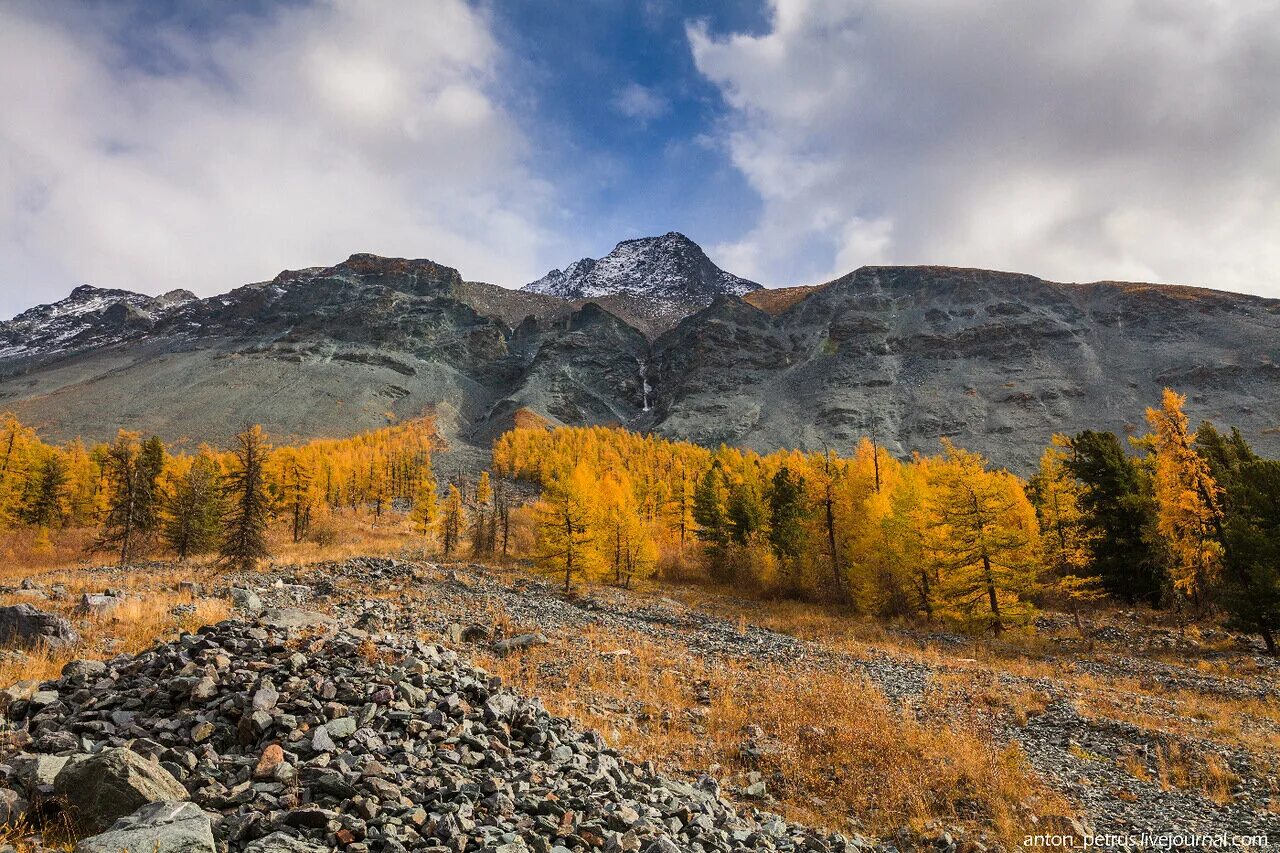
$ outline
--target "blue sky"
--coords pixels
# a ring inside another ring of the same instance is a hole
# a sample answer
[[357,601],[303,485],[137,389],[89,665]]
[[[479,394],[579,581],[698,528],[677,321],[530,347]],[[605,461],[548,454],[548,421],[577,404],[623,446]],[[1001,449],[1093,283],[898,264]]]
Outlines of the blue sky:
[[567,178],[561,185],[577,203],[565,208],[562,227],[590,236],[583,251],[602,252],[622,238],[683,229],[706,244],[727,241],[749,228],[760,204],[742,174],[735,168],[718,141],[719,125],[729,114],[717,88],[697,71],[684,30],[691,19],[703,20],[716,32],[763,31],[768,23],[768,6],[755,2],[651,3],[639,4],[592,0],[576,5],[572,14],[547,15],[547,3],[526,1],[488,5],[499,39],[511,50],[513,97],[519,110],[532,118],[535,141],[552,171]]
[[356,251],[433,258],[473,278],[516,287],[584,255],[599,256],[621,239],[679,229],[698,241],[724,268],[772,287],[823,281],[865,264],[926,263],[1017,270],[1059,280],[1123,279],[1198,284],[1280,297],[1280,0],[1079,0],[990,0],[964,5],[915,0],[762,0],[755,2],[460,0],[294,0],[212,4],[195,0],[114,0],[56,3],[4,0],[0,13],[0,317],[62,296],[81,282],[157,293],[181,286],[209,295],[295,267],[333,263]]

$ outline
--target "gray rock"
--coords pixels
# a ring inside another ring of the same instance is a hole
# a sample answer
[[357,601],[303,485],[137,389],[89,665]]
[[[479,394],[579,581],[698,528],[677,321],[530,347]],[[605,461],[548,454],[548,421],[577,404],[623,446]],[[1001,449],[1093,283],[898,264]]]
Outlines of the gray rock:
[[0,690],[0,713],[7,712],[8,708],[16,701],[29,699],[39,690],[40,682],[35,680],[22,680]]
[[330,721],[325,724],[323,728],[331,738],[341,739],[349,737],[354,734],[357,729],[357,724],[355,719],[351,717],[342,717]]
[[316,627],[323,628],[333,628],[337,626],[337,621],[332,617],[322,613],[294,607],[283,607],[281,608],[269,608],[262,612],[259,621],[263,626],[284,630],[293,630]]
[[158,801],[143,806],[131,815],[119,819],[105,832],[82,840],[75,846],[75,853],[215,853],[216,849],[209,817],[194,803],[182,801]]
[[68,757],[39,754],[21,754],[9,760],[13,770],[12,778],[21,784],[29,796],[35,797],[52,792],[55,780],[58,774],[68,762]]
[[0,643],[31,648],[43,646],[57,648],[75,643],[80,639],[68,620],[61,616],[43,611],[28,603],[0,607]]
[[336,745],[325,726],[320,726],[315,729],[312,737],[311,744],[313,750],[317,752],[331,752],[336,749]]
[[493,648],[498,654],[502,655],[549,643],[548,639],[540,633],[531,633],[503,639],[494,643]]
[[29,807],[29,803],[18,792],[8,788],[0,788],[0,826],[13,826],[22,822]]
[[107,672],[107,665],[102,661],[82,659],[77,659],[69,662],[62,667],[61,674],[64,678],[86,681],[104,676]]
[[264,608],[261,598],[252,589],[233,587],[228,591],[234,606],[239,609],[251,614],[257,614],[262,612]]
[[244,853],[320,853],[320,851],[328,851],[328,847],[309,843],[298,839],[283,832],[277,831],[250,843],[244,849]]
[[188,796],[185,787],[159,765],[126,748],[109,748],[99,753],[68,761],[54,780],[55,793],[70,806],[75,823],[85,832],[101,832],[111,827],[116,820],[129,815],[147,803],[185,800]]
[[84,593],[75,609],[78,614],[95,617],[101,617],[109,614],[119,607],[124,601],[121,597],[110,595]]

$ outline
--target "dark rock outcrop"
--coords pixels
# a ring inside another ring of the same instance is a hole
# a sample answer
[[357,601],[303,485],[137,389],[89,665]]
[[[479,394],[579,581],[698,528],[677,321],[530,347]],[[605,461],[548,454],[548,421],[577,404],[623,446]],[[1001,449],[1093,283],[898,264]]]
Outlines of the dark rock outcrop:
[[76,642],[79,638],[69,621],[61,616],[41,610],[28,603],[0,607],[0,644],[13,645],[31,648],[43,645],[52,648],[64,646]]

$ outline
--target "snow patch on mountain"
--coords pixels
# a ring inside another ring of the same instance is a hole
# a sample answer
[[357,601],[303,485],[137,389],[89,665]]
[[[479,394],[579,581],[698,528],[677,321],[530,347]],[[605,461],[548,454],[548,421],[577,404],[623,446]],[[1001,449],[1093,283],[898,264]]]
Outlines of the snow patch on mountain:
[[621,241],[606,257],[598,259],[583,258],[560,270],[553,270],[538,280],[524,286],[521,290],[570,299],[597,298],[623,296],[654,301],[667,305],[709,305],[717,296],[728,294],[739,296],[761,288],[759,284],[740,278],[717,267],[696,243],[678,232],[670,232],[662,236]]
[[54,303],[31,308],[7,322],[0,322],[0,360],[54,354],[76,347],[99,347],[121,342],[135,336],[138,330],[149,327],[162,318],[197,300],[195,294],[185,290],[174,290],[157,297],[127,291],[83,285],[74,289],[67,298]]

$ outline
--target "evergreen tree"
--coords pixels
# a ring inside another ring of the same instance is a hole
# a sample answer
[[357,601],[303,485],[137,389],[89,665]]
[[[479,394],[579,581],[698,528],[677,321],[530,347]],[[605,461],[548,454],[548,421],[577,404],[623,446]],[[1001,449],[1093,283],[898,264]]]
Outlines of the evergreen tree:
[[784,464],[773,476],[768,494],[769,526],[769,541],[778,559],[795,559],[803,551],[807,510],[804,483]]
[[228,507],[220,556],[223,562],[242,571],[252,570],[261,560],[267,559],[270,555],[266,539],[267,528],[273,512],[272,497],[268,489],[266,470],[270,448],[265,434],[260,425],[247,425],[236,435],[232,455],[232,467],[225,480],[224,494]]
[[1277,655],[1276,635],[1280,632],[1280,461],[1254,459],[1240,463],[1227,479],[1226,500],[1227,511],[1224,537],[1226,544],[1226,566],[1219,595],[1220,601],[1230,615],[1232,627],[1257,633],[1261,636],[1269,653]]
[[722,463],[717,459],[699,478],[693,500],[693,518],[697,526],[695,535],[705,546],[709,574],[714,581],[725,582],[733,580],[729,562],[725,558],[725,551],[729,542],[728,502],[729,492]]
[[1238,429],[1233,427],[1229,436],[1221,434],[1212,423],[1206,421],[1201,424],[1196,433],[1194,445],[1196,450],[1209,466],[1210,472],[1216,481],[1220,481],[1230,472],[1249,462],[1259,461],[1259,458],[1241,434]]
[[61,527],[67,512],[69,474],[67,464],[60,453],[49,451],[37,465],[28,483],[27,495],[22,507],[21,518],[26,524],[45,529]]
[[128,565],[139,554],[154,531],[157,523],[157,482],[164,460],[163,446],[155,437],[141,444],[138,433],[121,430],[116,440],[105,452],[104,473],[107,481],[108,497],[107,515],[95,547],[102,549],[118,549],[120,565]]
[[[754,537],[766,527],[768,520],[768,511],[760,491],[752,480],[745,479],[736,483],[730,488],[727,510],[730,538],[736,545],[745,546],[752,544]],[[754,475],[755,471],[747,471],[748,476]]]
[[220,541],[225,510],[220,470],[216,458],[203,447],[181,476],[177,478],[166,495],[161,508],[161,535],[180,560],[213,551]]
[[471,540],[473,554],[478,557],[491,557],[494,550],[494,525],[493,494],[489,472],[487,470],[482,472],[477,484],[473,502]]
[[451,483],[448,490],[440,521],[442,551],[445,558],[449,558],[458,547],[464,523],[463,501],[461,492],[456,484]]
[[1147,539],[1146,530],[1154,525],[1155,515],[1154,500],[1144,491],[1140,472],[1125,452],[1118,438],[1111,432],[1083,431],[1070,440],[1070,455],[1063,460],[1066,468],[1082,485],[1079,501],[1090,536],[1093,568],[1110,594],[1130,602],[1158,603],[1164,584],[1165,574],[1160,558]]

